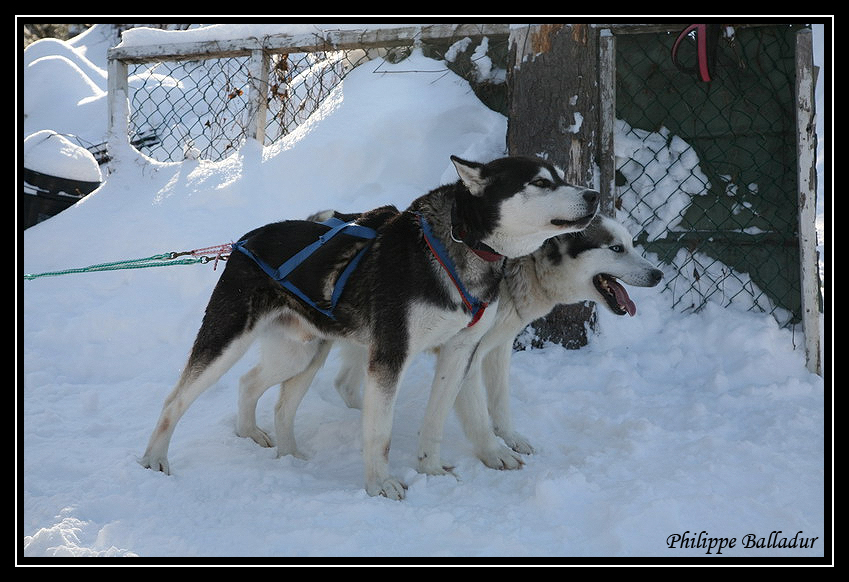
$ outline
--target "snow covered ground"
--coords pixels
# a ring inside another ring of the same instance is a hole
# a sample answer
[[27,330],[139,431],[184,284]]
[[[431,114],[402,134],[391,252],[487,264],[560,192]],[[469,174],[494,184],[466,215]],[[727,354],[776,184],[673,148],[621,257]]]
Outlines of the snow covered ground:
[[[544,558],[548,560],[666,559],[755,558],[772,562],[831,557],[829,392],[821,378],[805,370],[801,332],[779,327],[771,316],[712,305],[695,314],[678,314],[658,289],[630,289],[639,311],[632,319],[600,313],[600,331],[583,350],[569,351],[554,347],[515,353],[511,375],[516,426],[538,449],[519,471],[493,471],[475,459],[455,417],[448,421],[442,456],[456,466],[457,478],[420,476],[415,470],[416,439],[432,374],[432,356],[419,356],[404,380],[397,405],[390,466],[410,487],[404,502],[368,497],[363,488],[359,411],[347,409],[331,384],[339,364],[333,353],[298,411],[296,432],[308,460],[284,458],[234,434],[237,380],[255,361],[254,351],[197,400],[178,425],[170,448],[171,476],[143,469],[138,463],[163,402],[178,377],[218,274],[209,264],[44,277],[18,284],[18,433],[17,549],[21,558],[118,556],[148,558],[154,563],[171,559],[298,559],[304,563],[392,558],[441,563],[465,556],[490,564]],[[418,54],[399,65],[363,65],[352,72],[308,123],[271,148],[248,143],[223,162],[157,163],[128,150],[119,152],[104,185],[72,208],[25,231],[17,276],[230,242],[259,225],[328,208],[355,211],[388,203],[403,207],[427,190],[455,178],[449,155],[484,161],[503,154],[506,119],[482,106],[462,79],[441,70],[441,65]],[[105,130],[105,51],[97,27],[70,42],[48,41],[25,52],[23,136],[45,129],[77,134],[96,144]],[[66,79],[62,96],[33,95],[47,71]],[[259,426],[272,429],[273,389],[258,403]],[[707,538],[734,538],[735,546],[708,553]]]

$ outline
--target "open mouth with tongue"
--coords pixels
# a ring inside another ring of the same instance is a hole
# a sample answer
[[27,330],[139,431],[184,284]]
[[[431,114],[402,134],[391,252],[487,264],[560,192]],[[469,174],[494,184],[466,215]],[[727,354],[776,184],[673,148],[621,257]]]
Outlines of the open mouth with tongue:
[[618,282],[616,278],[607,274],[602,273],[593,277],[593,282],[599,293],[603,296],[611,310],[618,315],[623,315],[627,312],[630,316],[634,316],[636,312],[636,305],[630,298],[624,286]]

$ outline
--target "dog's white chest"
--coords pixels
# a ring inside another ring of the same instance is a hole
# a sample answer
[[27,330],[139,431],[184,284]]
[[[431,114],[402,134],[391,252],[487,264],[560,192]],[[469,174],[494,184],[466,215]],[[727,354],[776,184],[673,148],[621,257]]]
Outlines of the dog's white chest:
[[409,337],[411,342],[410,349],[415,352],[427,350],[444,344],[446,340],[461,332],[466,333],[470,336],[479,337],[492,326],[497,309],[497,303],[489,305],[483,315],[473,326],[468,326],[472,318],[468,312],[459,307],[453,311],[448,311],[434,306],[422,305],[416,305],[411,308],[409,322],[410,330]]

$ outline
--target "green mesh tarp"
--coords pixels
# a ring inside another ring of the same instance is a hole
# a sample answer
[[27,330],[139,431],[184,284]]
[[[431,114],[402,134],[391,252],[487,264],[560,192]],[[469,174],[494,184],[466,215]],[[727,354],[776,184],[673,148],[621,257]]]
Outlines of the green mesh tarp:
[[[638,242],[661,261],[674,266],[676,274],[664,280],[667,288],[672,289],[681,308],[698,310],[706,301],[744,302],[750,307],[773,313],[783,323],[798,320],[800,308],[799,258],[797,231],[795,100],[795,33],[802,25],[733,27],[733,38],[722,37],[718,42],[712,82],[705,82],[676,68],[670,56],[677,34],[617,34],[617,118],[630,139],[661,140],[658,146],[647,145],[650,158],[617,159],[618,204],[637,224]],[[670,182],[668,173],[653,178],[653,164],[677,165],[691,173]],[[678,54],[683,65],[695,65],[695,43],[689,38],[684,40]],[[688,164],[682,155],[696,160]]]

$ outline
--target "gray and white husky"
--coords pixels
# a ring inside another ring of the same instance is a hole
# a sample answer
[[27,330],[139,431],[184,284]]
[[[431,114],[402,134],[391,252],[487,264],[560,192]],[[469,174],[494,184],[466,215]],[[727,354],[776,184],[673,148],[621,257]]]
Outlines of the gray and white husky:
[[[662,274],[634,248],[631,235],[622,224],[611,218],[599,215],[584,231],[550,238],[532,255],[507,260],[496,320],[482,339],[455,407],[466,432],[479,454],[492,447],[492,434],[499,435],[511,449],[528,455],[534,450],[526,438],[514,430],[509,402],[509,368],[515,337],[532,321],[549,313],[554,306],[588,300],[593,301],[617,315],[636,315],[636,306],[621,283],[641,287],[654,287],[662,280]],[[352,385],[340,380],[336,386],[342,395],[350,392]],[[484,407],[479,387],[481,375],[486,389],[487,402]],[[353,377],[351,372],[343,369],[339,380]]]
[[[500,469],[516,469],[522,465],[521,455],[505,455],[497,435],[516,453],[529,454],[534,450],[526,438],[514,430],[509,403],[509,369],[514,339],[532,321],[545,315],[557,305],[589,300],[598,303],[617,315],[636,315],[636,306],[621,283],[642,287],[656,287],[663,275],[634,248],[631,235],[622,224],[611,218],[599,215],[582,231],[552,237],[530,255],[506,260],[495,320],[482,337],[473,357],[455,406],[465,432],[473,444],[476,456],[489,467]],[[252,438],[263,446],[273,446],[270,437],[257,427],[255,411],[258,399],[274,381],[273,374],[274,363],[271,357],[241,379],[237,433]],[[348,407],[362,408],[361,385],[366,373],[367,356],[362,346],[341,340],[339,344],[342,363],[335,382],[336,387]],[[278,408],[287,412],[275,416],[277,449],[300,456],[295,445],[294,418],[297,402],[293,404],[292,394],[282,385]],[[323,362],[323,358],[315,361],[304,377],[307,386]],[[486,402],[480,383],[486,386]]]
[[[251,384],[268,387],[282,380],[281,393],[289,395],[276,407],[275,418],[292,416],[313,377],[311,369],[322,362],[333,340],[340,339],[362,345],[367,353],[362,421],[366,492],[395,499],[404,498],[406,485],[389,473],[389,453],[394,405],[399,381],[410,360],[417,352],[440,347],[435,375],[420,437],[417,470],[429,474],[445,474],[440,452],[442,430],[482,336],[494,324],[505,258],[527,255],[553,235],[585,229],[597,212],[599,195],[595,191],[566,183],[562,171],[542,159],[512,156],[483,164],[451,157],[460,179],[435,189],[416,200],[402,213],[387,207],[368,212],[349,225],[336,227],[305,220],[273,223],[249,232],[236,243],[212,295],[183,373],[165,403],[141,461],[142,466],[169,473],[168,448],[176,424],[194,400],[238,361],[256,338],[264,341],[262,363],[254,370]],[[294,442],[278,441],[278,454],[295,453]],[[289,264],[309,248],[313,254],[296,268]],[[502,457],[513,451],[503,446]],[[354,258],[358,262],[348,278]],[[337,283],[347,281],[341,292]]]

